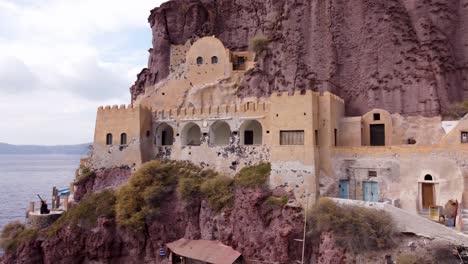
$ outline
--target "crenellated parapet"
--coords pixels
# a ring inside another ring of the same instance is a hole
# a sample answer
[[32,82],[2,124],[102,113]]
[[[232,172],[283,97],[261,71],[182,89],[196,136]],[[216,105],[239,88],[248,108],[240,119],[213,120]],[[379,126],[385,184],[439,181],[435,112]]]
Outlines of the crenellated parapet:
[[151,108],[147,107],[148,106],[139,105],[127,104],[129,105],[123,104],[119,105],[115,105],[109,106],[111,105],[103,106],[99,106],[98,108],[98,112],[112,111],[116,112],[114,111],[131,110],[129,111],[136,110],[144,110],[151,111]]
[[154,115],[156,119],[162,119],[173,118],[180,119],[192,117],[201,117],[224,116],[247,115],[261,115],[265,114],[269,112],[270,104],[269,102],[245,102],[247,103],[235,104],[226,104],[214,106],[200,107],[202,108],[192,107],[184,107],[179,109],[159,110],[154,110]]

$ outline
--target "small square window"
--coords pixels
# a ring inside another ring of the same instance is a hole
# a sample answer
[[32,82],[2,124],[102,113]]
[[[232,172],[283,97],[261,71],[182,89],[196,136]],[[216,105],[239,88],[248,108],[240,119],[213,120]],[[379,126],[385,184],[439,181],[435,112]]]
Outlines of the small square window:
[[461,143],[468,143],[468,132],[461,132]]
[[378,121],[381,120],[380,113],[374,113],[373,116],[374,121]]

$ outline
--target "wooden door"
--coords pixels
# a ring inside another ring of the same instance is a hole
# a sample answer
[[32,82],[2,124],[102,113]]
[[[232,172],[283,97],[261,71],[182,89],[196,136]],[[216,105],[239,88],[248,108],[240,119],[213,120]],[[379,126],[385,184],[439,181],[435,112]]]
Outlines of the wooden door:
[[434,205],[434,184],[427,183],[423,183],[422,186],[422,204],[424,209],[428,209],[431,205]]
[[349,199],[349,180],[340,180],[339,187],[339,198],[345,199]]
[[378,184],[377,182],[366,181],[362,184],[364,184],[364,191],[363,189],[364,195],[364,201],[371,202],[378,202],[379,197],[379,193]]
[[371,125],[370,126],[370,145],[373,146],[385,146],[385,125],[383,124],[373,124]]

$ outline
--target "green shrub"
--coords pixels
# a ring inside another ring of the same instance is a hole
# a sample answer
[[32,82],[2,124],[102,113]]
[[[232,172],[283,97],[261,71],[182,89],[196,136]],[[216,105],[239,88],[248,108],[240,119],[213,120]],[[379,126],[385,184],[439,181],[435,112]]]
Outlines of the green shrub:
[[233,202],[234,194],[233,190],[234,186],[233,181],[231,178],[224,176],[219,176],[212,178],[208,179],[202,183],[201,187],[201,191],[208,201],[209,205],[213,210],[218,212],[227,206],[231,206]]
[[82,165],[81,165],[79,169],[77,171],[75,178],[75,184],[79,184],[87,182],[90,179],[95,177],[95,173],[89,168]]
[[269,38],[263,35],[255,35],[250,41],[249,45],[250,50],[256,53],[257,54],[259,54],[266,50],[267,50],[269,42]]
[[272,208],[284,207],[288,202],[288,197],[284,195],[284,196],[279,197],[275,196],[270,196],[265,200],[264,205],[265,205]]
[[159,215],[159,209],[161,202],[169,196],[176,188],[177,180],[184,179],[179,191],[185,199],[198,190],[201,169],[189,162],[171,161],[159,161],[155,160],[144,164],[138,171],[134,173],[127,184],[121,187],[117,194],[117,199],[116,212],[118,223],[123,226],[128,227],[136,231],[143,231],[146,226],[146,222],[152,220]]
[[331,231],[335,234],[336,242],[341,246],[355,252],[360,252],[368,250],[372,250],[390,248],[394,243],[395,225],[390,215],[384,211],[355,206],[338,206],[331,199],[322,198],[311,211],[309,219],[309,235],[317,236],[321,232],[327,232]]
[[0,236],[0,245],[5,251],[10,252],[14,252],[21,243],[23,243],[34,240],[38,237],[38,231],[34,229],[26,229],[25,226],[18,221],[13,221],[15,222],[8,223],[3,229]]
[[99,217],[115,217],[115,208],[116,198],[113,191],[106,190],[106,191],[91,194],[84,197],[79,204],[72,207],[61,216],[48,230],[48,235],[54,235],[61,229],[66,226],[70,226],[74,227],[78,226],[88,228],[96,226]]
[[192,173],[188,173],[184,175],[180,178],[177,186],[177,190],[179,194],[183,199],[188,200],[199,194],[200,194],[200,190],[202,183],[208,179],[213,178],[217,176],[216,172],[212,170],[202,170],[199,168],[195,168],[197,169],[193,169]]
[[254,188],[264,186],[267,180],[270,175],[271,167],[270,163],[259,163],[258,165],[250,166],[242,168],[238,174],[234,178],[236,186]]

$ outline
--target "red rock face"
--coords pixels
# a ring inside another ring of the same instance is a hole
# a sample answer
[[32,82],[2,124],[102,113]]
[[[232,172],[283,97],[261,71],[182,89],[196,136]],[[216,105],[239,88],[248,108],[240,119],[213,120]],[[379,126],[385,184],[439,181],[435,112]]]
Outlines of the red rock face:
[[95,176],[89,178],[89,180],[80,183],[76,185],[76,191],[75,189],[74,200],[79,201],[87,194],[101,191],[105,189],[116,189],[128,181],[131,176],[131,169],[128,167],[122,167],[118,168],[112,168],[100,169],[95,172]]
[[175,193],[165,198],[160,209],[160,215],[148,224],[146,232],[136,233],[117,226],[114,219],[100,218],[95,228],[89,229],[77,229],[65,228],[59,231],[56,236],[32,242],[27,245],[22,245],[16,254],[7,254],[1,259],[0,263],[23,263],[88,263],[92,262],[107,263],[163,263],[158,255],[160,244],[174,241],[181,238],[218,240],[240,251],[245,259],[270,262],[286,262],[300,259],[301,246],[293,239],[302,237],[302,212],[301,208],[281,207],[270,208],[262,203],[270,193],[260,189],[237,189],[233,207],[215,214],[206,203],[195,197],[188,203],[180,200]]
[[227,47],[234,50],[247,49],[249,41],[256,34],[264,34],[272,39],[268,50],[260,56],[256,67],[245,75],[237,94],[241,97],[254,95],[267,96],[273,91],[287,91],[312,89],[320,91],[329,90],[345,99],[348,115],[362,114],[373,108],[381,108],[394,112],[411,115],[421,114],[430,116],[438,114],[453,101],[468,97],[468,83],[466,79],[468,72],[468,0],[358,0],[354,1],[332,0],[328,1],[310,0],[277,0],[273,1],[255,0],[172,0],[153,10],[149,18],[153,33],[153,47],[150,51],[148,68],[144,69],[131,89],[133,99],[144,91],[144,87],[157,83],[169,75],[169,50],[171,44],[183,44],[186,40],[207,35],[214,35],[221,39]]

